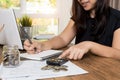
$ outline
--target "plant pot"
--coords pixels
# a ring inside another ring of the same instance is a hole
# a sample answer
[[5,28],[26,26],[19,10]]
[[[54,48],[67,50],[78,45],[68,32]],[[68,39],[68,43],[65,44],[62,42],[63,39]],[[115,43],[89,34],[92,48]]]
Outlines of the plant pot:
[[31,39],[32,37],[31,27],[23,27],[25,31],[29,36]]
[[[32,38],[32,27],[21,27],[20,30],[20,34],[22,42],[22,43],[27,39],[28,39],[25,34],[26,33],[29,37],[31,40]],[[24,29],[25,33],[23,32]]]

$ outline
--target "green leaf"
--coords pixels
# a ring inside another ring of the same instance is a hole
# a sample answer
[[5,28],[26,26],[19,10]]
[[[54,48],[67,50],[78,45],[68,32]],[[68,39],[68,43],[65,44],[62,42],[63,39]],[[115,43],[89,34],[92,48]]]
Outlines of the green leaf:
[[29,16],[25,15],[23,15],[22,18],[19,19],[19,24],[23,27],[32,27],[32,20]]

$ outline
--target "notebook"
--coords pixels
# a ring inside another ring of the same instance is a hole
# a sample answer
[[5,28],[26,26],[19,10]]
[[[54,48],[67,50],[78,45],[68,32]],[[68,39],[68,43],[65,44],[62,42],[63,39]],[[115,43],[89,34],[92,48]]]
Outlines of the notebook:
[[48,50],[38,53],[34,54],[22,53],[21,52],[20,57],[21,57],[33,60],[45,60],[52,57],[57,56],[58,56],[64,51],[60,50]]

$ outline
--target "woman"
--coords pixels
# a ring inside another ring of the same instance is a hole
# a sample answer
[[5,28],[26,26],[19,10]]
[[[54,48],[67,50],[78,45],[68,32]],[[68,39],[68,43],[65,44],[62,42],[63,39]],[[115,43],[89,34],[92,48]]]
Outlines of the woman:
[[63,32],[59,35],[55,37],[48,41],[41,43],[34,42],[31,45],[27,39],[24,43],[24,47],[27,51],[29,53],[34,53],[34,48],[37,48],[38,53],[39,52],[44,50],[53,49],[58,49],[67,46],[76,36],[76,42],[75,40],[76,45],[74,45],[69,48],[62,53],[59,57],[60,58],[66,57],[70,59],[75,59],[73,60],[81,59],[83,56],[84,55],[90,51],[91,52],[94,54],[105,57],[109,57],[113,58],[120,59],[120,36],[119,38],[120,32],[120,12],[110,7],[109,6],[109,0],[73,0],[72,11],[72,16],[67,26]]

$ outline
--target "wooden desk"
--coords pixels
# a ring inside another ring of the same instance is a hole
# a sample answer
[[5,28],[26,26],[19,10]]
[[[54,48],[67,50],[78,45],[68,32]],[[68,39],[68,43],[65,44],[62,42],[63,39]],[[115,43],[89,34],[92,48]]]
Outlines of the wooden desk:
[[[87,56],[86,54],[82,60],[75,61],[71,61],[80,67],[88,71],[89,72],[88,74],[80,75],[73,76],[61,77],[58,78],[44,79],[41,80],[120,80],[120,60],[111,59],[109,58],[105,58],[97,56],[91,54],[87,54]],[[0,54],[1,52],[2,48],[1,50],[0,48]]]

